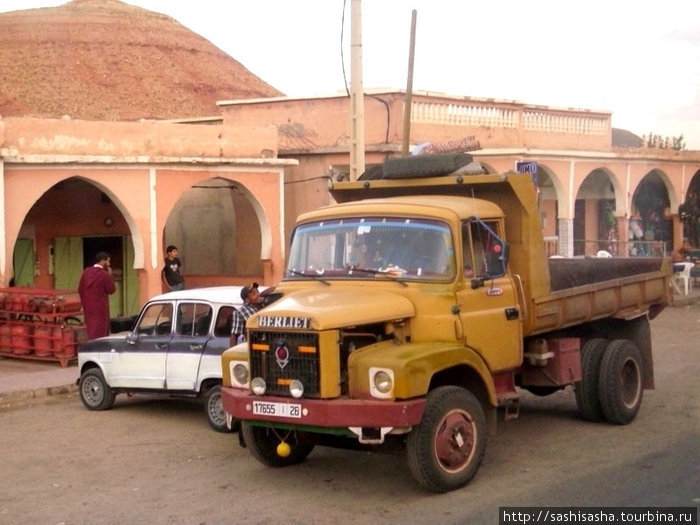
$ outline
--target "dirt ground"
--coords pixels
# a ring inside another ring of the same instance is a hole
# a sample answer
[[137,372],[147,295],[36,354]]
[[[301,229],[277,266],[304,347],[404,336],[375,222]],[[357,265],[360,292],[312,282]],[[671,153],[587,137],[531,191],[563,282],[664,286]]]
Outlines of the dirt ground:
[[114,410],[92,413],[83,408],[75,393],[49,398],[43,403],[0,410],[2,445],[0,449],[0,523],[5,524],[181,524],[255,523],[268,524],[498,523],[498,507],[507,505],[598,506],[689,506],[697,509],[700,465],[698,458],[700,407],[697,385],[700,366],[700,306],[667,308],[652,324],[656,366],[656,391],[647,391],[638,418],[628,426],[586,423],[579,418],[572,391],[567,390],[542,399],[525,394],[519,420],[499,424],[498,435],[492,436],[480,472],[466,488],[442,495],[427,494],[416,486],[402,457],[317,448],[301,466],[275,470],[262,466],[238,445],[238,434],[218,434],[209,429],[199,403],[138,397],[120,397]]

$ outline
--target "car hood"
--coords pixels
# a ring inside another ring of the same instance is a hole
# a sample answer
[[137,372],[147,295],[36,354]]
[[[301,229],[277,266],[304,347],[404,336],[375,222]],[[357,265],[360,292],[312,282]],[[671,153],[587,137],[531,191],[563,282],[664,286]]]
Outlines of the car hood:
[[98,351],[102,351],[113,348],[116,345],[122,345],[129,333],[127,330],[123,332],[116,333],[103,337],[91,340],[81,343],[79,351],[81,352]]
[[415,308],[412,302],[402,295],[387,291],[360,289],[321,289],[315,288],[290,293],[251,317],[246,324],[247,329],[261,328],[302,329],[325,330],[354,325],[359,325],[411,317],[415,315]]

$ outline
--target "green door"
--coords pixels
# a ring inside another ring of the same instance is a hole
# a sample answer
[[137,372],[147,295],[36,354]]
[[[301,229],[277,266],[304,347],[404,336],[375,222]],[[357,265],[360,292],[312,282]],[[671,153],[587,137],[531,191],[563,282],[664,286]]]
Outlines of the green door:
[[22,287],[30,287],[34,286],[34,247],[32,239],[20,238],[16,241],[13,257],[14,278],[15,286]]

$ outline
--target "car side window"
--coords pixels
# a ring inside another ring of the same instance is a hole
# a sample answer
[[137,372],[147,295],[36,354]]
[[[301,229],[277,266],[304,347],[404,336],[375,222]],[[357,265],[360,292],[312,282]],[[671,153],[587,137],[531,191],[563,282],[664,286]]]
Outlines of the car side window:
[[217,337],[222,337],[229,338],[231,334],[232,324],[232,316],[234,308],[230,306],[222,306],[219,310],[217,316],[214,335]]
[[209,332],[213,312],[211,305],[204,303],[183,303],[178,304],[177,328],[176,333],[183,336],[206,336]]
[[173,308],[171,303],[157,303],[148,306],[144,312],[135,330],[138,334],[147,335],[165,335],[170,333],[172,325],[172,320]]

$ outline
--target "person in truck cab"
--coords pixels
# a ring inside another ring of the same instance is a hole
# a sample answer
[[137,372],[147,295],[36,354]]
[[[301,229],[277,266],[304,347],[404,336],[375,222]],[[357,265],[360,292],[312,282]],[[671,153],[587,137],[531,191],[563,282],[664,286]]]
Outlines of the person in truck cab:
[[259,292],[259,286],[257,282],[253,282],[250,286],[244,286],[241,290],[240,294],[244,304],[233,311],[232,328],[230,341],[231,347],[245,341],[245,325],[248,318],[261,309],[264,305],[264,300],[270,293],[274,291],[275,287],[266,288],[263,292]]

